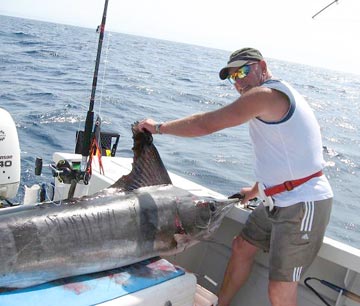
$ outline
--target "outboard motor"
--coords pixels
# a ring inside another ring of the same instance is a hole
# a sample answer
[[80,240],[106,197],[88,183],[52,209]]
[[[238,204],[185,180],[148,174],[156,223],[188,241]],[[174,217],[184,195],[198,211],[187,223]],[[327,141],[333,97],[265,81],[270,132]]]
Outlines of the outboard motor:
[[20,181],[20,149],[18,136],[16,126],[14,121],[9,113],[5,109],[0,108],[0,199],[9,199],[15,197],[17,193]]

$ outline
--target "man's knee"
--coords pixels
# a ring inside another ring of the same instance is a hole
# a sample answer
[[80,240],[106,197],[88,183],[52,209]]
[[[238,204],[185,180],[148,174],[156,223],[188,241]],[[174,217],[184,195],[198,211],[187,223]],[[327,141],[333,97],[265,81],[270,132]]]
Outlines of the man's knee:
[[298,283],[296,282],[286,282],[274,281],[270,281],[269,283],[268,290],[269,298],[271,302],[272,306],[296,306],[297,304],[297,291]]
[[258,249],[258,248],[251,244],[240,236],[236,236],[238,237],[235,237],[232,243],[232,251],[235,256],[240,258],[247,259],[252,259],[255,255]]

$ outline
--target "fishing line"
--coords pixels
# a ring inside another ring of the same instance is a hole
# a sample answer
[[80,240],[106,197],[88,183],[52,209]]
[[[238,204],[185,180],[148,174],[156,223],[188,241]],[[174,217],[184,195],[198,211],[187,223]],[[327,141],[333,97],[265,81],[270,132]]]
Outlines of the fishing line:
[[[62,195],[58,189],[54,187],[56,186],[51,183],[45,182],[46,183],[42,183],[41,190],[45,191],[44,192],[44,195],[45,201],[42,202],[45,203],[51,203],[57,206],[61,206],[62,202]],[[55,195],[57,195],[60,200],[58,201],[54,201]]]
[[[71,96],[67,98],[69,100],[79,107],[80,108],[79,113],[80,111],[81,115],[79,115],[79,120],[77,128],[77,131],[80,131],[82,127],[81,126],[86,119],[86,112],[88,108],[88,104],[85,105],[86,102],[79,103],[78,101],[74,99]],[[93,73],[92,69],[94,68],[89,65],[87,65],[83,68],[85,69],[85,74],[92,75]],[[93,46],[89,49],[92,50],[96,50],[98,43],[99,42],[95,39],[91,39],[92,45]],[[74,143],[77,143],[78,134],[77,136],[76,134],[76,142]],[[88,98],[88,94],[87,94],[83,96]],[[81,96],[80,100],[82,101],[83,99]],[[96,37],[98,37],[97,34]]]
[[[108,61],[108,57],[110,46],[110,37],[113,36],[109,33],[104,33],[104,37],[106,34],[107,43],[105,51],[105,58],[103,62],[104,64],[104,66],[101,79],[101,85],[99,99],[98,113],[101,118],[102,101],[104,88],[105,86],[105,81],[107,65]],[[77,131],[80,131],[81,129],[81,120],[79,120],[78,124]],[[75,144],[78,143],[78,139],[80,135],[80,133],[77,133],[76,136],[75,140]],[[86,111],[86,107],[85,106],[80,104],[79,107]],[[84,117],[84,122],[86,119],[86,117]]]
[[232,249],[232,247],[231,247],[226,244],[222,242],[217,241],[213,239],[207,239],[209,240],[201,239],[197,241],[202,242],[203,242],[216,245],[220,246],[226,249],[231,251]]
[[[204,243],[214,244],[222,247],[228,250],[229,251],[231,251],[232,248],[225,244],[225,243],[217,241],[213,239],[206,240],[204,239],[197,239],[197,241]],[[193,274],[197,276],[197,278],[202,278],[213,285],[215,287],[217,287],[219,285],[216,281],[206,274],[204,273],[197,273],[192,271]],[[205,262],[205,258],[207,254],[206,250],[205,252],[202,253],[201,260],[198,261],[201,263]],[[176,262],[178,253],[173,256],[174,258],[174,262]],[[188,248],[186,247],[185,247],[184,251]],[[198,269],[200,268],[198,267],[197,267]]]
[[101,117],[101,113],[102,101],[103,93],[105,85],[106,69],[107,71],[108,58],[110,46],[110,39],[112,35],[110,35],[112,34],[107,32],[106,35],[107,43],[105,51],[105,58],[103,62],[104,63],[104,67],[103,69],[101,87],[100,92],[99,103],[99,107],[98,112],[100,117]]

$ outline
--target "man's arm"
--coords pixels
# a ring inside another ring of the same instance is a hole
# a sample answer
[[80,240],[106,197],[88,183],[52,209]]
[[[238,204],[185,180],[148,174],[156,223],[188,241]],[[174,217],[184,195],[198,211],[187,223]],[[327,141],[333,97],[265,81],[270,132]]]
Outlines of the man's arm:
[[[206,135],[230,127],[240,125],[255,117],[270,121],[280,120],[288,110],[289,104],[286,96],[277,91],[263,87],[257,87],[248,91],[232,103],[221,108],[213,111],[191,115],[183,118],[165,122],[161,126],[159,131],[163,134],[168,134],[185,137],[194,137]],[[157,133],[155,127],[157,123],[151,119],[146,119],[139,123],[139,129],[146,129],[152,133]]]

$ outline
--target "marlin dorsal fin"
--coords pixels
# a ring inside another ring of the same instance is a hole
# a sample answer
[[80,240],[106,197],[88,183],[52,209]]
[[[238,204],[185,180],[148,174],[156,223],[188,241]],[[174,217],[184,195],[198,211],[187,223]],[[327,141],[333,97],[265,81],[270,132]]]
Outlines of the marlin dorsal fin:
[[121,188],[126,191],[133,190],[142,187],[166,184],[172,184],[171,180],[167,171],[153,142],[153,138],[151,133],[147,131],[139,131],[137,128],[137,123],[132,125],[134,144],[132,149],[134,153],[133,160],[132,169],[130,173],[121,177],[118,181],[114,183],[111,187]]

